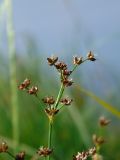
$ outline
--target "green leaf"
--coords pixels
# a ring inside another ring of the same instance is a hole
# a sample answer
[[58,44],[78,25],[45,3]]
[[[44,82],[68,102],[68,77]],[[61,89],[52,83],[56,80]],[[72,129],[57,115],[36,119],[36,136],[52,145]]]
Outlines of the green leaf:
[[75,85],[77,89],[78,89],[85,94],[95,100],[95,101],[106,109],[114,115],[119,118],[120,118],[120,111],[117,110],[116,107],[113,106],[102,99],[97,96],[92,92],[82,88],[78,85]]

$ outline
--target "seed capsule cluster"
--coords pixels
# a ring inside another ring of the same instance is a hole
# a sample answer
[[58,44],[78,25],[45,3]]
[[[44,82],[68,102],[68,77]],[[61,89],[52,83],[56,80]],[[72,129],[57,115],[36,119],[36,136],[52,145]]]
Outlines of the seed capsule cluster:
[[[46,96],[42,98],[39,98],[37,92],[38,94],[38,87],[34,85],[35,86],[30,87],[31,83],[31,80],[26,78],[22,83],[18,86],[19,90],[25,90],[30,95],[35,95],[40,101],[40,103],[44,103],[44,105],[42,107],[49,120],[50,125],[52,125],[55,115],[58,114],[62,107],[63,108],[65,106],[70,106],[73,101],[74,100],[68,97],[63,97],[64,90],[69,87],[73,85],[74,82],[73,81],[71,77],[70,77],[73,72],[74,72],[76,68],[86,61],[94,61],[96,60],[93,53],[90,51],[85,58],[76,56],[73,57],[73,67],[72,69],[68,69],[68,65],[64,62],[58,59],[60,58],[53,56],[47,58],[48,65],[55,68],[59,74],[60,76],[60,80],[61,86],[58,94],[55,99],[53,96]],[[86,160],[87,158],[88,157],[92,155],[96,152],[96,148],[92,148],[88,150],[88,151],[80,153],[73,157],[73,160]],[[46,157],[53,153],[53,149],[50,148],[52,147],[47,146],[49,147],[40,147],[37,152],[38,155],[41,156]],[[23,152],[21,152],[16,155],[16,160],[24,160],[25,153]],[[44,107],[45,105],[45,109]]]

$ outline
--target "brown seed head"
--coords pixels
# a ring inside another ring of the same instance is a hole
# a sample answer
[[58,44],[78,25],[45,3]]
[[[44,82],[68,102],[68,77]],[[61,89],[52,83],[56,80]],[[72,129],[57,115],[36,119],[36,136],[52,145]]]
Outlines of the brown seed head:
[[58,60],[58,57],[52,56],[48,58],[47,59],[48,63],[50,66],[55,65],[55,64]]
[[98,138],[94,133],[93,137],[93,141],[95,145],[100,145],[104,143],[105,143],[105,142],[104,138],[100,136]]
[[20,90],[23,90],[28,88],[31,82],[30,80],[26,78],[18,87]]
[[74,57],[73,58],[73,64],[75,65],[79,65],[83,62],[83,58],[82,57],[78,57],[76,56]]
[[45,111],[49,117],[56,115],[59,111],[58,109],[52,108],[46,108]]
[[38,149],[37,153],[39,156],[43,156],[46,157],[52,153],[53,151],[53,150],[46,147],[42,147]]
[[97,60],[96,59],[93,53],[91,52],[93,51],[89,51],[88,55],[87,56],[88,60],[93,61]]
[[57,62],[55,65],[56,69],[61,70],[66,70],[67,69],[67,65],[63,62]]
[[108,125],[111,121],[102,116],[101,118],[100,116],[99,122],[100,126],[102,126],[103,127]]
[[91,155],[94,155],[96,152],[96,148],[94,147],[92,149],[91,147],[88,151],[90,156]]
[[93,156],[96,152],[96,150],[94,146],[92,149],[91,147],[88,151],[84,151],[80,153],[79,151],[78,154],[75,156],[73,156],[73,160],[86,160],[89,156]]
[[42,99],[43,102],[47,104],[51,105],[55,103],[55,101],[52,96],[50,97],[46,97]]
[[79,151],[78,153],[75,157],[74,155],[74,159],[72,160],[86,160],[89,156],[89,155],[88,151],[84,151],[80,153]]
[[73,100],[68,98],[64,98],[60,100],[61,103],[65,105],[71,105],[71,104]]
[[19,152],[16,156],[15,160],[24,160],[25,158],[25,152],[23,151],[21,152]]
[[1,142],[0,145],[0,153],[5,152],[7,152],[8,148],[8,146],[6,142]]
[[63,75],[66,76],[71,76],[69,75],[73,72],[71,71],[69,71],[66,69],[64,70],[63,71]]
[[66,87],[68,87],[72,85],[73,83],[72,79],[68,79],[66,78],[62,80],[63,85]]
[[38,89],[38,87],[34,86],[32,86],[28,91],[29,94],[32,95],[37,95]]
[[78,152],[79,153],[75,156],[73,156],[73,160],[86,160],[87,159],[89,155],[88,156],[88,152],[80,152],[82,153]]

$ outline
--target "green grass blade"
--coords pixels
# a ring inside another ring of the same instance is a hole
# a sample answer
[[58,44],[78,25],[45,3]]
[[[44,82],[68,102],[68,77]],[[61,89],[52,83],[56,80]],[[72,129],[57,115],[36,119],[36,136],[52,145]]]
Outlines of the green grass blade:
[[15,35],[14,31],[13,22],[12,17],[13,19],[12,12],[12,4],[11,0],[4,0],[6,9],[6,18],[7,34],[8,45],[9,61],[10,77],[11,94],[11,101],[12,113],[12,117],[13,133],[13,139],[15,143],[16,148],[16,150],[19,142],[19,132],[18,115],[18,99],[17,92],[16,75],[16,57],[15,40]]
[[72,107],[68,110],[71,117],[72,118],[75,125],[78,130],[79,133],[83,142],[87,149],[90,145],[91,143],[91,138],[89,132],[85,123],[83,119],[83,117],[81,113],[79,112],[77,108],[73,107]]
[[88,90],[81,88],[79,85],[75,85],[77,89],[78,89],[85,94],[95,100],[95,101],[106,109],[114,115],[119,118],[120,118],[120,111],[117,110],[116,107],[113,106],[108,103],[100,98],[90,91],[86,91]]

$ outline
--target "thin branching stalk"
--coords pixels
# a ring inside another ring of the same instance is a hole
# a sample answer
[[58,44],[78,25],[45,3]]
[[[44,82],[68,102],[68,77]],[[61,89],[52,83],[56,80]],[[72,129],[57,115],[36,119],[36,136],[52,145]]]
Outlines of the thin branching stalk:
[[[61,83],[60,89],[57,97],[56,100],[54,107],[55,108],[57,108],[59,104],[60,100],[61,99],[65,89],[65,87],[63,83]],[[52,149],[51,148],[52,136],[53,119],[49,119],[49,129],[48,142],[48,148]],[[74,67],[71,73],[73,73],[74,72],[78,65],[74,65],[76,66]],[[48,156],[48,160],[50,160],[50,156]],[[62,71],[61,73],[61,79],[62,77]],[[64,106],[65,105],[63,105],[60,109]]]
[[[75,65],[72,70],[71,74],[77,69],[78,65]],[[86,57],[85,61],[84,59],[81,64],[88,60]]]
[[64,86],[62,82],[57,98],[55,103],[55,107],[56,109],[62,96],[64,91]]
[[11,0],[4,0],[6,8],[6,18],[7,32],[8,46],[9,60],[10,76],[11,95],[11,99],[12,115],[12,122],[13,132],[13,136],[15,148],[17,148],[19,141],[19,127],[18,118],[19,120],[18,115],[18,102],[17,89],[16,85],[17,87],[16,80],[16,57],[15,40],[15,35],[14,30],[12,16],[13,18],[12,13],[12,4]]
[[[52,120],[49,120],[49,128],[48,141],[48,148],[51,149],[52,138],[52,134],[53,122]],[[48,160],[50,160],[50,154],[48,157]]]
[[75,71],[78,66],[79,65],[75,65],[73,69],[72,70],[71,74]]
[[11,157],[14,159],[16,158],[14,155],[7,151],[6,153]]
[[44,111],[44,108],[42,104],[41,106],[42,101],[41,100],[38,96],[39,95],[35,95],[35,96],[39,102],[40,104],[41,109]]

